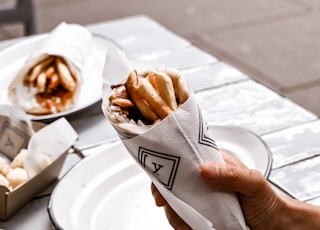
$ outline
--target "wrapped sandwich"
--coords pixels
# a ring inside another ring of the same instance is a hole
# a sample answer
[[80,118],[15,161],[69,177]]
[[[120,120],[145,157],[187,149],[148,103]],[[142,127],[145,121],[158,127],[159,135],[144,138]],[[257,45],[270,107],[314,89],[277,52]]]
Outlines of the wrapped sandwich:
[[9,86],[9,97],[14,105],[16,105],[23,109],[26,113],[34,115],[41,115],[52,114],[65,111],[71,109],[75,104],[79,94],[82,83],[82,70],[89,52],[92,36],[90,32],[85,28],[75,24],[70,24],[62,23],[56,28],[34,48],[34,52],[29,56],[21,69]]
[[[122,141],[130,154],[149,176],[160,192],[176,212],[194,229],[214,229],[235,230],[246,229],[245,221],[239,203],[235,194],[212,189],[201,179],[200,168],[201,164],[209,161],[224,162],[192,93],[189,89],[186,78],[176,69],[164,67],[158,68],[136,68],[120,53],[115,51],[109,52],[106,61],[104,75],[104,91],[102,108],[107,118],[117,130]],[[115,78],[116,74],[128,72]]]

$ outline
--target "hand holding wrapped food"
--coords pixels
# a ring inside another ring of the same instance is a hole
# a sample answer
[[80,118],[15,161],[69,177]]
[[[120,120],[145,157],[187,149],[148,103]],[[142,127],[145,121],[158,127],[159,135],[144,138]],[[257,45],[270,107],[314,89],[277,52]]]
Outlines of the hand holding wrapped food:
[[[131,64],[118,51],[106,58],[104,78],[104,91],[102,108],[106,116],[117,131],[122,141],[129,153],[147,174],[163,196],[174,210],[180,216],[194,229],[213,229],[244,230],[246,226],[236,194],[211,189],[200,178],[200,165],[205,162],[223,162],[221,155],[210,132],[193,95],[189,89],[186,79],[179,71],[171,68],[159,68],[146,71],[136,71],[140,68],[131,68]],[[108,70],[108,64],[118,65]],[[119,77],[123,80],[119,83]]]

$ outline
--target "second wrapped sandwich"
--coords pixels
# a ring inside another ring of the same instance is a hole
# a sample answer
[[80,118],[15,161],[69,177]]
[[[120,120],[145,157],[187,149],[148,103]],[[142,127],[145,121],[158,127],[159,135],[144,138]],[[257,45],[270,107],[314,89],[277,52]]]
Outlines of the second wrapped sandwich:
[[34,47],[33,53],[29,56],[21,69],[9,86],[9,97],[13,104],[23,109],[26,113],[34,115],[42,115],[53,114],[66,111],[74,107],[77,100],[82,84],[82,70],[88,56],[92,39],[91,33],[85,28],[76,24],[61,23],[50,33]]

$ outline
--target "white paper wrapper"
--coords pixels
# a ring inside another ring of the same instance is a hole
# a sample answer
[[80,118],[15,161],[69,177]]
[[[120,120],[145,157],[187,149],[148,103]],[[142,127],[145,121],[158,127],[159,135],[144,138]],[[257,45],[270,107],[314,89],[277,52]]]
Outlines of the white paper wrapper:
[[73,76],[77,78],[77,86],[73,95],[74,103],[77,99],[82,86],[83,78],[82,74],[85,63],[90,53],[93,38],[91,33],[88,29],[76,24],[69,24],[62,22],[34,47],[34,51],[28,58],[10,85],[9,90],[9,96],[13,103],[13,104],[18,105],[26,111],[29,111],[30,109],[39,107],[34,95],[36,94],[36,89],[34,88],[25,87],[23,83],[24,78],[30,70],[33,67],[38,63],[43,60],[49,55],[62,57],[67,64],[73,74]]
[[70,24],[62,22],[53,30],[49,33],[48,37],[41,41],[37,46],[34,53],[31,54],[27,60],[24,67],[21,69],[20,74],[25,73],[46,55],[51,55],[60,56],[64,58],[71,64],[78,75],[76,76],[81,76],[81,72],[86,60],[90,52],[92,39],[92,35],[90,31],[84,27],[77,24]]
[[[202,163],[211,161],[216,162],[224,162],[217,147],[205,122],[202,118],[201,113],[193,95],[187,101],[174,112],[157,124],[151,127],[138,135],[123,135],[123,129],[119,128],[118,124],[113,124],[116,130],[120,131],[119,136],[131,155],[150,177],[160,192],[178,214],[194,229],[202,229],[235,230],[246,229],[245,221],[236,194],[214,190],[207,185],[201,177],[200,166]],[[123,54],[110,50],[109,55],[106,60],[104,75],[104,81],[103,109],[107,117],[107,110],[110,84],[115,84],[125,81],[129,73],[135,66],[127,60]],[[108,66],[113,66],[113,69],[109,69]],[[114,68],[115,64],[118,68]]]
[[78,137],[77,133],[65,118],[60,118],[40,130],[32,136],[29,142],[28,147],[28,153],[24,163],[24,166],[28,173],[29,177],[33,177],[45,168],[54,161],[62,154],[66,151],[74,144]]

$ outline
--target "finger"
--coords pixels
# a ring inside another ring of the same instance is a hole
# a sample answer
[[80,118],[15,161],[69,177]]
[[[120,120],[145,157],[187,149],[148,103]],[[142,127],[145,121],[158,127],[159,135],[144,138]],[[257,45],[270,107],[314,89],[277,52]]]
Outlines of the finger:
[[259,191],[264,190],[268,185],[265,179],[261,173],[255,170],[251,170],[246,168],[241,168],[230,165],[224,164],[206,163],[201,166],[201,172],[202,176],[207,183],[212,187],[219,189],[226,190],[234,192],[238,192],[244,195],[250,196],[253,195],[259,195]]
[[151,191],[154,198],[157,206],[160,207],[167,205],[167,202],[160,193],[154,184],[152,182],[151,187]]
[[166,216],[170,224],[174,229],[181,230],[191,230],[191,228],[185,223],[183,219],[179,217],[176,213],[169,205],[165,205],[164,208]]
[[191,228],[185,223],[183,219],[178,216],[175,211],[171,208],[153,183],[151,183],[151,191],[154,198],[158,207],[162,207],[163,205],[165,212],[166,216],[170,224],[174,229],[185,230],[191,230]]

